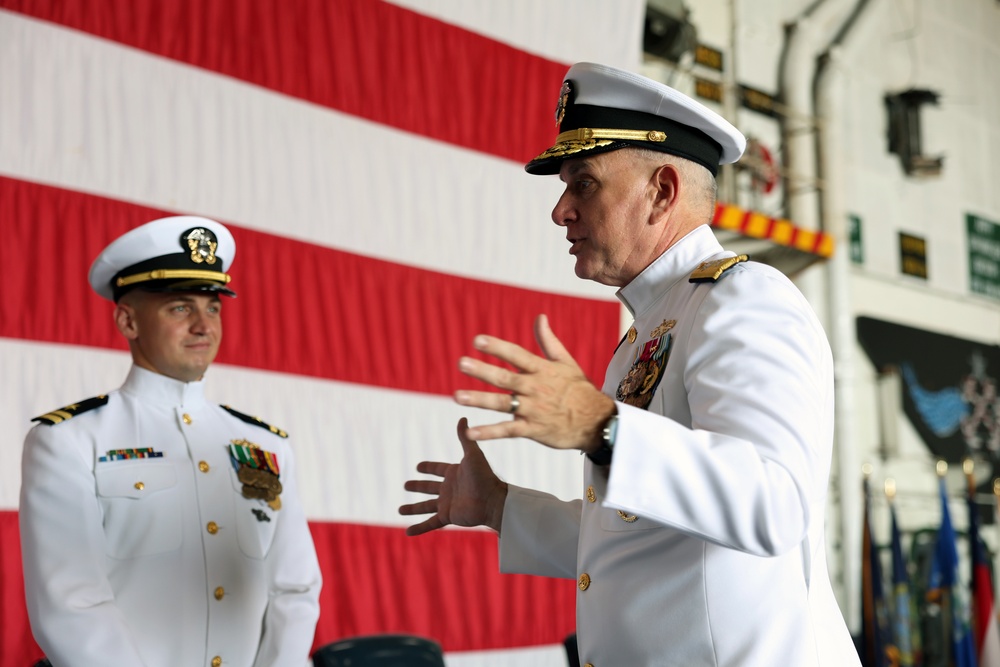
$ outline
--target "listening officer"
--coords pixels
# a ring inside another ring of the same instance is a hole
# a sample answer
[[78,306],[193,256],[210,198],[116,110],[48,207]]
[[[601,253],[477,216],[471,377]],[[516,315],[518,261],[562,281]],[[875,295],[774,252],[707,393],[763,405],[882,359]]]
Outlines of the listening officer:
[[[444,479],[409,481],[405,488],[437,497],[400,508],[404,514],[434,514],[409,530],[416,535],[450,524],[490,526],[499,533],[501,570],[577,579],[577,636],[581,662],[596,667],[846,667],[860,664],[831,588],[826,565],[824,519],[834,430],[832,356],[823,330],[802,293],[780,272],[723,249],[708,226],[714,212],[717,168],[740,158],[746,140],[736,128],[703,105],[658,82],[610,67],[582,62],[569,69],[558,96],[556,143],[525,167],[531,174],[557,174],[566,186],[551,215],[565,233],[578,277],[614,286],[635,321],[610,361],[602,391],[591,383],[540,315],[535,330],[543,357],[493,336],[477,336],[474,347],[504,363],[495,364],[465,356],[460,362],[462,372],[503,391],[456,391],[458,404],[512,413],[514,418],[472,428],[460,421],[459,436],[466,454],[460,465],[425,461],[417,469]],[[499,481],[474,440],[525,436],[551,448],[579,450],[588,456],[579,500],[568,502]]]
[[81,667],[265,667],[306,665],[317,621],[321,575],[306,518],[297,493],[294,455],[284,431],[205,398],[203,377],[218,352],[222,334],[222,296],[235,296],[228,286],[236,245],[227,227],[202,217],[181,216],[159,219],[132,230],[110,244],[91,265],[90,284],[99,295],[115,302],[114,322],[128,343],[134,365],[121,388],[39,416],[24,445],[19,519],[28,610],[34,637],[55,666]]

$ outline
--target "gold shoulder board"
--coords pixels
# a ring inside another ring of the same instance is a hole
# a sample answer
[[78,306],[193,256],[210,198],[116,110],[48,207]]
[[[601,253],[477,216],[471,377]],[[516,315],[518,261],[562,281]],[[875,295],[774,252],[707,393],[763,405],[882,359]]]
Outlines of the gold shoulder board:
[[96,397],[90,398],[49,412],[40,416],[35,417],[30,421],[34,421],[52,426],[68,420],[73,417],[106,405],[109,399],[107,395],[101,395]]
[[703,262],[690,274],[689,279],[690,283],[716,282],[726,270],[737,264],[749,260],[748,256],[744,254],[733,257]]
[[235,417],[247,423],[266,429],[282,438],[288,438],[287,432],[274,426],[268,424],[259,418],[242,413],[226,405],[221,405],[222,408]]

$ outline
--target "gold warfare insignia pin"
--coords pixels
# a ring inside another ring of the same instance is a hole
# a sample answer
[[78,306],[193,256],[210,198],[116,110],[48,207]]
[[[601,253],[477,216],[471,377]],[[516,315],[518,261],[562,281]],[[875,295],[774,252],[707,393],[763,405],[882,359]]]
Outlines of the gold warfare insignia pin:
[[205,228],[192,228],[182,234],[182,243],[190,252],[190,257],[191,261],[197,264],[205,263],[210,265],[216,262],[215,251],[218,245],[218,241],[213,232]]
[[565,116],[566,110],[568,106],[570,97],[572,93],[572,84],[567,80],[563,82],[560,90],[555,113],[555,118],[556,126],[560,126]]
[[257,445],[244,439],[232,440],[229,446],[230,457],[238,478],[243,485],[241,490],[243,497],[265,501],[273,510],[279,510],[281,506],[280,497],[282,490],[277,455],[262,449]]
[[658,338],[672,329],[676,324],[676,320],[663,320],[662,323],[650,332],[650,338]]

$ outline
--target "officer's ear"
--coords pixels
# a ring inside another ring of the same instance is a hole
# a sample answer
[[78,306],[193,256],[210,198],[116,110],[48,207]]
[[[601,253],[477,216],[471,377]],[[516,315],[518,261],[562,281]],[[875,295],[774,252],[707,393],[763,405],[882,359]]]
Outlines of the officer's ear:
[[116,326],[121,334],[128,340],[135,340],[139,333],[135,307],[125,296],[117,303],[113,314]]
[[654,193],[653,200],[653,216],[669,216],[678,205],[682,183],[680,171],[677,166],[670,163],[664,163],[654,171],[651,181]]

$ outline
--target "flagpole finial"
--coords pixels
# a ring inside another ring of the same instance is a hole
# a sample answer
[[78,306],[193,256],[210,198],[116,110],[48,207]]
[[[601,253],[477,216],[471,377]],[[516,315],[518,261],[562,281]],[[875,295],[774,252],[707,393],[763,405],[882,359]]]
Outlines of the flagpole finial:
[[964,474],[968,476],[973,475],[975,465],[974,461],[971,457],[967,457],[963,459],[963,470]]
[[892,478],[886,478],[884,482],[884,491],[889,500],[892,501],[896,494],[896,481]]
[[936,472],[938,477],[942,478],[946,475],[948,468],[948,463],[943,459],[937,461],[936,466]]
[[993,485],[993,491],[996,496],[1000,499],[1000,478],[995,478]]
[[861,471],[863,476],[866,481],[872,475],[873,471],[873,467],[871,463],[866,463],[862,464]]

